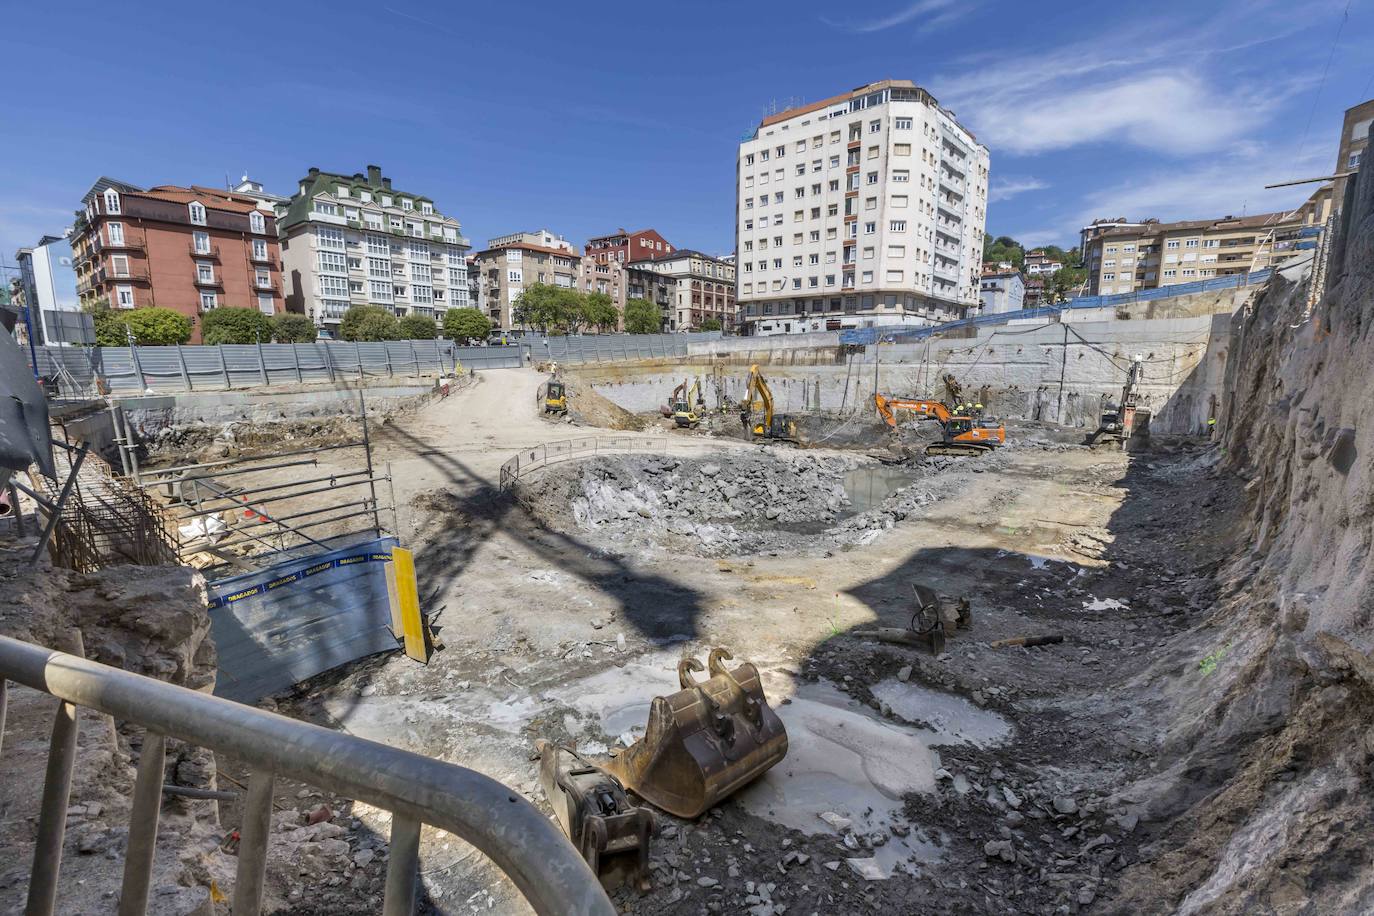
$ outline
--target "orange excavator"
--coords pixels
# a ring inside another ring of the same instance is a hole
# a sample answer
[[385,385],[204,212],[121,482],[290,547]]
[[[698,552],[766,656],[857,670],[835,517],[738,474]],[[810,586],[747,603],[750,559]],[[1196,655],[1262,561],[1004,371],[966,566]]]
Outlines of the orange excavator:
[[1005,443],[1005,428],[999,423],[994,426],[991,421],[976,420],[969,416],[953,414],[945,404],[934,400],[891,398],[875,393],[874,400],[879,417],[889,426],[895,428],[897,424],[896,411],[906,410],[937,420],[941,425],[943,432],[941,441],[932,443],[926,447],[926,455],[979,455],[989,452]]

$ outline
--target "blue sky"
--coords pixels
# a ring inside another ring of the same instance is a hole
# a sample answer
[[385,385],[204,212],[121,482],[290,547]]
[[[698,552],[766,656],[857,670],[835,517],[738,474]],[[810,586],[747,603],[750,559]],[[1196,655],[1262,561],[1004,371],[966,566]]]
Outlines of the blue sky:
[[429,195],[477,243],[509,231],[545,226],[577,242],[618,227],[655,227],[676,244],[719,253],[733,248],[734,158],[738,141],[770,107],[815,100],[884,77],[909,78],[928,88],[991,148],[992,188],[988,230],[1034,243],[1072,244],[1078,227],[1095,216],[1194,218],[1292,207],[1308,190],[1263,191],[1263,184],[1330,173],[1343,110],[1374,93],[1374,0],[1321,0],[1191,0],[1119,5],[961,0],[580,5],[339,1],[330,3],[7,3],[0,47],[8,78],[0,198],[0,252],[10,265],[16,248],[63,228],[91,181],[103,174],[140,184],[220,184],[245,172],[286,194],[309,166],[350,173],[377,162],[400,188]]

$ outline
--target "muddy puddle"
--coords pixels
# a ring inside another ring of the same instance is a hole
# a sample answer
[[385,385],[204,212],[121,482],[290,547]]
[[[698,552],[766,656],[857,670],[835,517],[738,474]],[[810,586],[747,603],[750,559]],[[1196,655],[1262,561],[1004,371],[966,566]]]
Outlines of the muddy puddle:
[[[759,660],[767,697],[788,730],[789,750],[784,760],[733,798],[748,812],[788,828],[835,837],[854,850],[846,864],[858,878],[879,879],[939,861],[946,837],[906,821],[903,796],[935,791],[940,746],[964,743],[986,748],[1009,738],[1011,728],[1003,718],[958,696],[890,679],[872,687],[874,697],[892,710],[889,719],[829,681],[805,682],[775,663]],[[482,734],[524,746],[530,721],[561,707],[564,727],[582,751],[597,757],[642,737],[653,697],[677,692],[677,652],[656,652],[535,694],[472,686],[432,700],[392,697],[383,702],[355,698],[348,704],[332,704],[337,723],[356,734],[431,752],[465,749],[463,763],[504,779],[518,779],[519,769],[497,743],[474,748],[458,734]]]
[[850,502],[844,514],[849,515],[861,513],[877,507],[902,488],[916,481],[918,474],[907,468],[877,464],[857,467],[845,474],[841,482]]
[[[914,871],[920,864],[939,861],[942,838],[908,824],[903,814],[903,795],[933,792],[940,763],[937,746],[961,741],[987,747],[1008,737],[1011,728],[1001,717],[955,696],[895,681],[881,683],[874,691],[900,720],[923,723],[923,728],[882,717],[872,708],[850,697],[831,682],[803,683],[784,670],[761,666],[768,699],[788,729],[789,747],[787,758],[734,797],[747,811],[773,822],[811,834],[866,836],[878,842],[870,850],[859,845],[848,865],[856,875],[872,879],[889,877],[895,869]],[[642,735],[652,697],[677,691],[676,655],[662,654],[631,662],[548,692],[549,697],[583,713],[582,730],[627,743]],[[600,741],[593,737],[591,747],[599,749]]]

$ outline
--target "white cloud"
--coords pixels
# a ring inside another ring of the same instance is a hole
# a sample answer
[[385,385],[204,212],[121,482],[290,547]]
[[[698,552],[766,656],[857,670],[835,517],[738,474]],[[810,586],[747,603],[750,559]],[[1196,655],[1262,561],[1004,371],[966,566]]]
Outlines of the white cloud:
[[947,24],[962,14],[950,8],[955,6],[956,0],[920,0],[881,18],[864,22],[839,22],[822,17],[820,21],[832,27],[858,33],[871,33],[885,30],[911,22],[921,16],[932,15],[931,25],[940,25]]
[[1244,90],[1228,93],[1193,74],[1160,72],[1133,76],[1115,83],[1048,95],[1034,94],[1020,99],[995,101],[978,108],[979,138],[993,148],[1019,154],[1033,154],[1098,142],[1123,143],[1177,155],[1205,152],[1226,147],[1262,121],[1273,98]]
[[1050,187],[1048,183],[1033,177],[1016,177],[1011,176],[994,180],[989,190],[988,197],[989,203],[1009,199],[1021,194]]
[[980,51],[955,62],[956,68],[931,80],[932,92],[995,151],[1030,155],[1101,142],[1111,142],[1182,156],[1227,149],[1261,124],[1296,90],[1310,84],[1311,76],[1301,68],[1288,68],[1262,82],[1238,76],[1235,66],[1253,65],[1254,48],[1311,26],[1274,5],[1241,0],[1213,6],[1187,33],[1163,32],[1155,16],[1099,22],[1099,31],[1110,31],[1114,40],[1104,44],[1098,34],[1087,40],[1066,42],[1050,49]]

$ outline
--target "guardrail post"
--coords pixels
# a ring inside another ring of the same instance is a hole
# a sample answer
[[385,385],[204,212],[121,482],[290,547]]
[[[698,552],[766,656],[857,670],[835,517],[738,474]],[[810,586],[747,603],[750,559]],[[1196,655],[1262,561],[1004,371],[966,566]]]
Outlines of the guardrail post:
[[222,372],[224,376],[226,390],[232,390],[232,381],[227,364],[223,345],[215,346],[220,359]]
[[420,834],[420,822],[394,812],[392,824],[383,909],[383,916],[412,916],[418,881],[418,857]]
[[316,342],[315,346],[319,347],[323,351],[325,366],[329,380],[332,384],[335,380],[335,374],[328,342]]
[[141,916],[145,913],[155,852],[165,765],[165,736],[148,731],[144,737],[132,802],[126,856],[118,912],[119,916]]
[[[7,681],[0,677],[0,751],[3,751],[3,742],[7,710]],[[17,499],[15,503],[17,506]]]
[[259,369],[262,385],[265,387],[270,385],[270,381],[266,366],[265,353],[260,338],[256,342],[256,348],[259,361]]
[[[62,856],[78,731],[77,706],[65,701],[58,705],[51,737],[30,883],[25,912],[27,916],[48,916],[54,912],[57,890],[57,882]],[[84,656],[84,647],[79,630],[75,631],[75,655]]]
[[240,828],[240,843],[232,908],[233,916],[258,916],[261,911],[265,874],[265,864],[270,825],[275,776],[271,771],[257,770],[251,775]]

